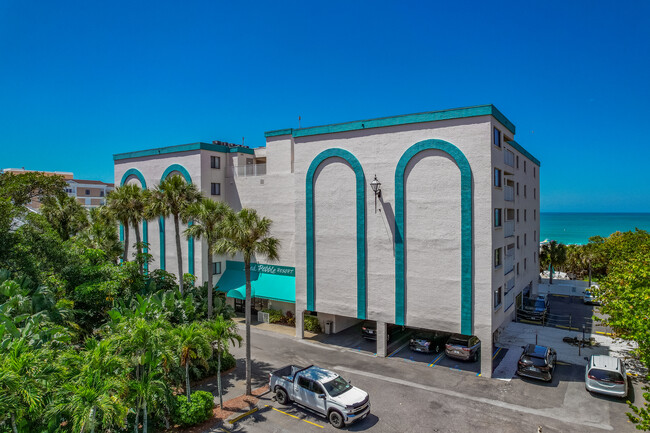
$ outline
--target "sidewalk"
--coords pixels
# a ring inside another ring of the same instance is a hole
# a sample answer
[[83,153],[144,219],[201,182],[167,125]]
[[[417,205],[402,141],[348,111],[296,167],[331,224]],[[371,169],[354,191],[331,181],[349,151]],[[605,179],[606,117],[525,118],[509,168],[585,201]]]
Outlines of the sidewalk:
[[[285,325],[275,324],[260,322],[254,319],[253,318],[251,325],[257,329],[278,333],[287,335],[291,336],[295,336],[296,332],[295,327]],[[245,326],[245,317],[234,317],[233,320],[239,325],[242,330]],[[307,331],[304,331],[304,338],[311,338],[316,336],[320,334],[318,334]]]

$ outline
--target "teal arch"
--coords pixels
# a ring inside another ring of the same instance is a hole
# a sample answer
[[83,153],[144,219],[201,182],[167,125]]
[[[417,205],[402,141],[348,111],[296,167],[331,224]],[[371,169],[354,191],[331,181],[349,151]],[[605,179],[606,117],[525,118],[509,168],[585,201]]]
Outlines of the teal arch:
[[461,314],[461,333],[472,336],[473,325],[472,298],[473,271],[472,264],[473,251],[472,242],[473,219],[472,214],[472,175],[470,165],[464,154],[454,145],[446,141],[435,139],[431,139],[416,143],[404,152],[397,165],[395,173],[395,185],[396,189],[395,206],[395,312],[395,323],[399,325],[405,325],[405,274],[404,247],[404,204],[405,170],[410,160],[420,152],[431,149],[440,150],[446,153],[453,158],[461,172]]
[[[165,253],[165,221],[162,215],[159,219],[160,252],[160,268],[164,271],[166,266]],[[172,164],[164,171],[161,177],[161,182],[167,178],[172,172],[180,172],[188,184],[192,184],[192,180],[190,175],[186,168],[179,164]],[[195,271],[194,264],[194,240],[191,236],[188,240],[188,273],[193,275]],[[192,226],[192,220],[187,224]],[[178,277],[182,279],[182,276]]]
[[348,151],[338,148],[333,148],[321,152],[311,163],[306,176],[306,222],[307,276],[307,310],[315,311],[315,298],[314,294],[315,282],[314,254],[315,246],[314,223],[314,179],[315,173],[319,166],[328,159],[337,157],[343,159],[350,164],[356,176],[356,197],[357,259],[357,318],[365,320],[367,313],[366,261],[365,176],[361,165],[355,156]]
[[[122,186],[125,184],[129,177],[134,176],[138,179],[141,184],[142,189],[144,190],[148,187],[145,179],[142,173],[138,170],[134,168],[129,168],[124,174],[119,185]],[[148,244],[148,222],[144,219],[142,223],[143,242]],[[124,240],[124,227],[120,223],[120,241],[123,242]],[[144,271],[148,273],[149,263],[144,263]],[[143,251],[144,253],[148,253],[148,248],[144,248]]]

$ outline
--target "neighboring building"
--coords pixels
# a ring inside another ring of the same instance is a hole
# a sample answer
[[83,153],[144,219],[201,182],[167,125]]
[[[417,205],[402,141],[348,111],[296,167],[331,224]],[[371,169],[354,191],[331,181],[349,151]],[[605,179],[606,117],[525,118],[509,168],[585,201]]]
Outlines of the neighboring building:
[[[65,191],[70,196],[75,197],[80,204],[87,208],[92,208],[105,204],[107,194],[114,189],[114,184],[100,181],[74,179],[73,172],[65,172],[53,171],[49,172],[45,171],[18,169],[9,168],[1,170],[4,172],[10,172],[16,174],[31,172],[39,172],[48,176],[62,176],[67,183]],[[33,209],[38,209],[41,205],[40,198],[36,196],[28,206]]]
[[[488,105],[312,127],[266,132],[266,147],[251,149],[214,143],[199,143],[114,155],[116,183],[136,182],[150,188],[171,173],[179,173],[198,186],[205,196],[228,202],[235,210],[249,206],[275,221],[271,231],[281,242],[280,261],[272,266],[258,265],[252,283],[259,305],[295,311],[297,335],[302,338],[303,314],[316,314],[321,322],[332,321],[332,332],[338,332],[364,319],[378,321],[378,355],[386,356],[385,324],[392,323],[418,328],[441,330],[479,336],[483,344],[482,375],[491,375],[491,346],[501,327],[514,318],[516,307],[527,294],[535,293],[538,277],[539,209],[539,161],[514,141],[515,126],[492,105]],[[206,243],[195,249],[192,239],[182,245],[189,271],[205,282],[208,270],[222,276],[216,285],[235,299],[242,298],[243,274],[241,258],[215,257],[215,269],[207,270]],[[157,228],[145,232],[155,260],[153,266],[175,271],[173,224],[160,220]],[[372,188],[374,179],[381,183],[377,197]]]

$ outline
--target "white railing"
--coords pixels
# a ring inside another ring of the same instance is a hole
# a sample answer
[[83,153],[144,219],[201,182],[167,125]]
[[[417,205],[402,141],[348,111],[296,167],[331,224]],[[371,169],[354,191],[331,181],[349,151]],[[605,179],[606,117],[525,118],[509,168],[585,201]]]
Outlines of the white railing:
[[515,221],[513,220],[508,220],[510,221],[505,221],[504,226],[504,237],[510,237],[514,236],[515,228]]
[[514,289],[515,281],[514,277],[512,278],[506,282],[505,290],[504,303],[504,311],[506,311],[513,305],[514,301],[514,295],[515,291],[512,289]]
[[266,175],[266,164],[248,164],[246,165],[234,166],[235,177],[242,177],[259,176]]
[[505,150],[504,155],[504,163],[509,166],[514,168],[515,164],[515,157],[514,153],[508,150]]
[[504,197],[506,201],[514,201],[514,187],[507,185],[506,185],[504,189]]

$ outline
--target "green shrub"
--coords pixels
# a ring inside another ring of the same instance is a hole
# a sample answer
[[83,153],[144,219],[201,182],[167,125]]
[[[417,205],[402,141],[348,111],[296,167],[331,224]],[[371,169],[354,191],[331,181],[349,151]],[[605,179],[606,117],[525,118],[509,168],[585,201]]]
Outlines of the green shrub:
[[214,398],[211,393],[203,391],[196,391],[191,394],[191,401],[188,402],[186,395],[177,395],[177,404],[174,413],[173,422],[185,426],[192,426],[204,422],[213,416]]
[[317,317],[315,316],[305,316],[304,319],[304,330],[306,330],[312,332],[321,332],[321,328]]
[[269,309],[264,309],[263,312],[269,314],[269,322],[272,323],[283,323],[285,318],[284,317],[281,310]]
[[[226,371],[236,366],[236,360],[233,355],[227,352],[223,352],[221,359],[221,372]],[[216,375],[217,373],[218,363],[216,351],[213,356],[208,362],[209,366],[209,375]]]

